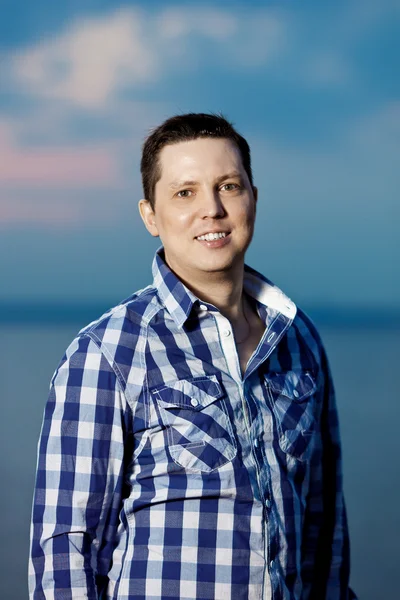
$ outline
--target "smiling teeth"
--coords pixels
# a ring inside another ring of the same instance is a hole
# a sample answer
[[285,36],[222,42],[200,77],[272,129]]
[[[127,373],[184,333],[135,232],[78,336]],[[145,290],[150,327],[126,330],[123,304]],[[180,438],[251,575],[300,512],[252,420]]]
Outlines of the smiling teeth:
[[204,235],[198,236],[198,238],[197,239],[201,241],[211,241],[226,237],[226,233],[220,232],[218,233],[209,233]]

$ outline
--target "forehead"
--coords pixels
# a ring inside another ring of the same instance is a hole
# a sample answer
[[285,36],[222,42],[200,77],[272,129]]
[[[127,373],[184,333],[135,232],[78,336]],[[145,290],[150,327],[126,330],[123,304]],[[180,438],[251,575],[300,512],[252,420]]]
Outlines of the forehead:
[[213,138],[198,138],[198,139],[170,144],[164,147],[161,151],[159,157],[159,162],[161,169],[161,174],[160,183],[169,181],[178,177],[192,178],[198,180],[217,177],[223,174],[235,170],[240,172],[244,172],[240,151],[234,142],[228,139],[222,138],[217,139]]

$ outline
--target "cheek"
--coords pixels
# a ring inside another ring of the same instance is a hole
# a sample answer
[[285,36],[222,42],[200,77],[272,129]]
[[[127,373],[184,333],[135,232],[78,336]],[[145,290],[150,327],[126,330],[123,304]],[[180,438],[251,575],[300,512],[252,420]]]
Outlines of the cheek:
[[254,224],[255,216],[255,207],[252,205],[248,205],[239,210],[239,211],[237,215],[237,219],[244,225],[248,226],[252,226]]
[[192,212],[183,210],[178,212],[177,212],[175,216],[175,221],[180,228],[186,228],[190,225],[193,220],[193,217]]
[[168,213],[164,213],[159,220],[158,226],[161,233],[168,235],[169,234],[187,232],[192,220],[191,215],[183,210],[175,210],[173,211],[168,211]]

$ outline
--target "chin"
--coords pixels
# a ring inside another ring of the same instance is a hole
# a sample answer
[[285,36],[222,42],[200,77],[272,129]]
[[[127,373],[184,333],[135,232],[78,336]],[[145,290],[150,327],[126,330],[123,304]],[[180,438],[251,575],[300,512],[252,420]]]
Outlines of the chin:
[[216,257],[210,260],[199,261],[195,265],[197,269],[208,272],[218,272],[227,271],[231,270],[234,265],[238,262],[239,258],[237,257],[232,257],[226,258],[220,257],[220,258]]

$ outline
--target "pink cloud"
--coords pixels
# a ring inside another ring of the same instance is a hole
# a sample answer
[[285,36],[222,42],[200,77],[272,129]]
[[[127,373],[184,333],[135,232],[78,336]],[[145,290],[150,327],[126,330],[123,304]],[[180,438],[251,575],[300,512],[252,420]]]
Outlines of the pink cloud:
[[23,204],[13,201],[4,201],[0,202],[0,226],[17,225],[17,224],[26,225],[64,226],[78,224],[81,218],[81,212],[78,205],[40,204],[33,202],[29,203],[25,202]]
[[118,186],[119,178],[115,157],[112,148],[103,146],[81,147],[27,148],[23,148],[17,145],[12,134],[11,127],[6,123],[0,123],[0,184],[9,184],[21,187],[31,186],[46,187],[50,186],[81,187]]

